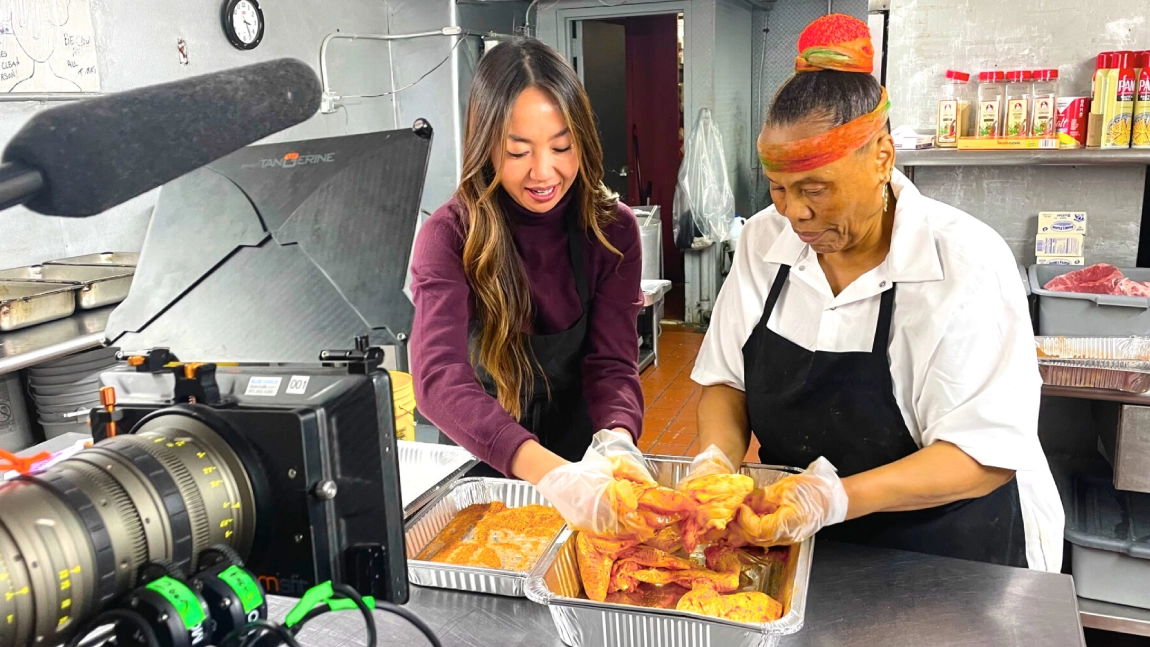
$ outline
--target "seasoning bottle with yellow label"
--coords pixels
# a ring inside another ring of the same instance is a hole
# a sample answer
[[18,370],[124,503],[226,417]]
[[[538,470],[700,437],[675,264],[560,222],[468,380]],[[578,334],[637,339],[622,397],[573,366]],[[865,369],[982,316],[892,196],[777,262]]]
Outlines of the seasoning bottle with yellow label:
[[1150,148],[1150,51],[1143,51],[1137,53],[1136,62],[1136,69],[1140,68],[1137,81],[1136,100],[1132,125],[1132,148]]
[[1019,70],[1006,73],[1007,87],[1006,119],[1005,134],[1009,137],[1028,137],[1030,132],[1030,103],[1032,91],[1032,71]]
[[1105,149],[1126,148],[1130,147],[1134,107],[1136,96],[1136,82],[1134,74],[1134,52],[1130,51],[1117,52],[1117,64],[1115,68],[1107,70],[1107,82],[1105,88],[1103,115],[1103,130],[1101,147]]
[[977,136],[981,138],[997,138],[1003,136],[1004,130],[1005,102],[1005,74],[1001,71],[986,71],[979,74],[980,81],[978,92],[979,105],[977,118]]
[[938,115],[936,139],[936,145],[940,147],[956,147],[959,137],[968,137],[970,133],[970,117],[969,74],[953,70],[946,70],[946,81],[943,85],[938,108]]

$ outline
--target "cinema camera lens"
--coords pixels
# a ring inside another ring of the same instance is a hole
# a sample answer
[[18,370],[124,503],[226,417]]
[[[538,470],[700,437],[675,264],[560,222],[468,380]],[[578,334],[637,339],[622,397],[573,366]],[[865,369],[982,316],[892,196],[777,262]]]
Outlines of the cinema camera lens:
[[89,619],[136,586],[141,568],[150,563],[166,563],[189,575],[196,569],[199,554],[215,544],[229,546],[244,558],[250,553],[256,519],[252,484],[238,455],[208,423],[177,412],[161,410],[141,422],[134,434],[109,438],[35,475],[21,476],[0,486],[0,647],[48,646],[65,641]]

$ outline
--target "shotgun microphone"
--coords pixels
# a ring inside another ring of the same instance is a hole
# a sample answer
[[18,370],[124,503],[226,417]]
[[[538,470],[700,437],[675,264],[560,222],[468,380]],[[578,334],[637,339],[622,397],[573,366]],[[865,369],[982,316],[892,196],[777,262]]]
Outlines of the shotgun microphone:
[[61,105],[37,114],[16,133],[4,150],[0,170],[0,210],[20,203],[41,214],[70,217],[93,216],[277,132],[304,121],[316,113],[322,96],[319,82],[312,68],[300,60],[285,58]]

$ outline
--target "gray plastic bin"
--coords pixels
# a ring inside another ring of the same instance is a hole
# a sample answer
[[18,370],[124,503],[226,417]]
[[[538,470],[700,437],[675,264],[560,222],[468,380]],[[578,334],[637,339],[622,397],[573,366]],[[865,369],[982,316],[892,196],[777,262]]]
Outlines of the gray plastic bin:
[[1116,491],[1107,477],[1093,475],[1079,475],[1074,478],[1070,508],[1067,515],[1066,539],[1072,544],[1072,568],[1076,591],[1080,597],[1118,604],[1150,609],[1150,494]]
[[1019,263],[1018,268],[1028,305],[1028,309],[1033,331],[1037,336],[1037,302],[1036,298],[1032,293],[1029,280],[1029,273],[1027,268]]
[[[1095,336],[1125,336],[1150,334],[1150,299],[1139,297],[1087,294],[1048,291],[1041,287],[1055,277],[1081,268],[1064,266],[1034,265],[1029,268],[1029,281],[1031,291],[1037,300],[1037,335]],[[1136,281],[1150,281],[1150,268],[1119,268],[1126,277]]]

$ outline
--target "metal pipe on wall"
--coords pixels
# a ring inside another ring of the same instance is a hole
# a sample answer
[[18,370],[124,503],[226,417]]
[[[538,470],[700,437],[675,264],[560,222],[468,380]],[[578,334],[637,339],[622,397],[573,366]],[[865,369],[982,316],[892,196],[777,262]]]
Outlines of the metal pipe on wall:
[[[335,40],[369,40],[390,42],[394,41],[437,36],[458,37],[463,38],[471,36],[501,39],[515,37],[510,35],[493,32],[479,34],[466,31],[461,26],[448,26],[437,30],[403,34],[346,34],[338,32],[327,35],[321,43],[320,54],[320,75],[323,99],[321,105],[321,112],[325,114],[335,112],[337,108],[336,103],[340,98],[330,89],[327,63],[327,50],[331,42]],[[391,75],[392,91],[380,96],[396,93],[394,74]],[[390,65],[391,72],[394,73],[394,65]],[[399,127],[397,115],[395,127]],[[457,47],[460,41],[457,41],[453,48]]]

